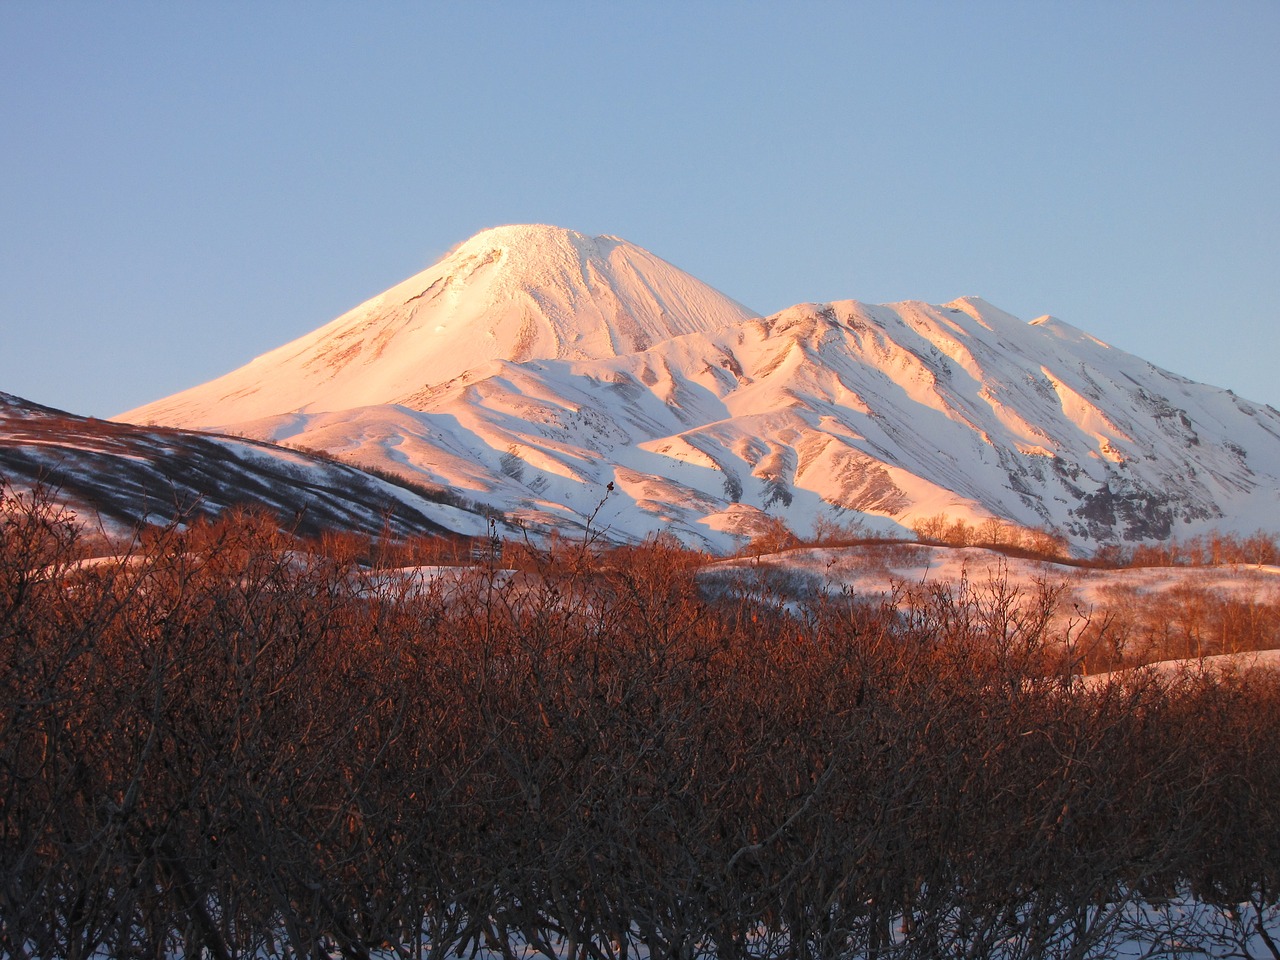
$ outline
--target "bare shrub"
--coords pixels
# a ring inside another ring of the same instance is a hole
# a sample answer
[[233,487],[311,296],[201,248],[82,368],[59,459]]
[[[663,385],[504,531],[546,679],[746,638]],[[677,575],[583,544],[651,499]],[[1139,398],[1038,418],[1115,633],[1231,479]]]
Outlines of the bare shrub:
[[358,543],[301,544],[253,513],[153,533],[116,561],[77,565],[73,531],[50,503],[6,496],[0,531],[0,950],[8,956],[438,956],[476,953],[625,960],[639,952],[677,958],[1032,957],[1109,955],[1122,935],[1158,948],[1157,906],[1175,897],[1213,908],[1220,922],[1178,932],[1240,953],[1271,933],[1280,879],[1280,768],[1272,742],[1280,714],[1280,682],[1269,672],[1122,673],[1092,684],[1078,680],[1080,648],[1057,635],[1054,585],[1020,595],[1003,580],[917,588],[873,605],[817,592],[784,606],[762,589],[703,595],[697,574],[705,559],[664,539],[613,551],[585,543],[529,546],[516,572],[488,562],[446,580],[369,569]]

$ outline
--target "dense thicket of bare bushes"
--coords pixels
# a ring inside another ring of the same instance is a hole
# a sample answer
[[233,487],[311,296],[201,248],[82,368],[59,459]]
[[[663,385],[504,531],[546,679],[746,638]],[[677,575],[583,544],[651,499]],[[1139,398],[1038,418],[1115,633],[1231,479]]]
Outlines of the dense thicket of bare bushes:
[[[520,576],[482,569],[430,581],[358,569],[348,548],[302,549],[253,516],[150,535],[125,558],[77,565],[74,531],[47,503],[6,497],[0,522],[0,952],[11,957],[162,956],[466,955],[481,947],[512,958],[515,943],[574,960],[623,960],[642,951],[659,958],[1024,957],[1105,955],[1118,936],[1268,944],[1263,924],[1280,891],[1280,684],[1272,673],[1132,677],[1084,687],[1051,641],[1046,603],[1019,603],[1004,590],[921,593],[897,608],[827,599],[793,615],[749,592],[711,602],[698,593],[691,556],[661,543],[599,555],[565,550]],[[1220,905],[1180,920],[1167,898]]]

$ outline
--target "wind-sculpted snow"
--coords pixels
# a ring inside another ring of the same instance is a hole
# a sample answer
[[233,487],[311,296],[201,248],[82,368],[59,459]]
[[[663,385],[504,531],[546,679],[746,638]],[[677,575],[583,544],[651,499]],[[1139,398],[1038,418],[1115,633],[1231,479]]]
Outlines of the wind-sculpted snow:
[[778,518],[802,534],[820,517],[858,520],[875,530],[901,533],[940,513],[974,524],[991,517],[1026,526],[1056,528],[1074,544],[1161,539],[1217,528],[1244,531],[1280,524],[1280,412],[1169,373],[1050,317],[1024,322],[974,297],[945,304],[801,304],[761,319],[655,257],[617,238],[591,238],[548,227],[508,227],[479,234],[435,266],[317,331],[225,377],[125,415],[300,444],[427,481],[497,505],[533,527],[578,527],[596,510],[595,525],[622,540],[667,530],[694,544],[726,551]]

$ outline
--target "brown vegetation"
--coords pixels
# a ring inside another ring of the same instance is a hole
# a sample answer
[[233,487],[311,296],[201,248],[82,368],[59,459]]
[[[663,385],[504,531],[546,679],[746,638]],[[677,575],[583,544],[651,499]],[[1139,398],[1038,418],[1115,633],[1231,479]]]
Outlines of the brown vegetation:
[[1280,544],[1275,536],[1264,531],[1258,531],[1247,536],[1216,532],[1181,540],[1173,539],[1156,544],[1139,545],[1127,550],[1113,546],[1099,550],[1097,558],[1103,566],[1127,567],[1280,565]]
[[796,616],[751,593],[710,601],[697,588],[697,557],[661,541],[597,556],[586,550],[525,554],[530,570],[512,577],[488,565],[438,581],[368,573],[349,543],[305,549],[253,514],[149,534],[125,557],[94,564],[75,563],[75,529],[48,502],[5,495],[0,511],[0,954],[8,956],[463,956],[484,946],[512,959],[516,944],[568,960],[624,960],[640,951],[664,958],[1029,957],[1105,956],[1114,938],[1174,923],[1134,909],[1179,894],[1222,906],[1220,926],[1196,932],[1235,945],[1254,936],[1280,892],[1280,680],[1273,672],[1126,678],[1083,688],[1052,632],[1051,595],[1026,604],[1006,591],[921,591],[895,605],[821,599]]
[[1060,532],[1047,527],[1024,527],[992,517],[974,526],[960,518],[952,518],[945,514],[938,514],[919,521],[914,528],[919,542],[952,546],[977,546],[997,549],[1008,553],[1051,559],[1064,559],[1070,556],[1069,544]]
[[1076,640],[1086,674],[1168,660],[1188,659],[1280,649],[1280,596],[1274,591],[1230,591],[1187,581],[1164,590],[1141,592],[1133,586],[1117,585],[1103,588],[1101,599],[1079,631]]

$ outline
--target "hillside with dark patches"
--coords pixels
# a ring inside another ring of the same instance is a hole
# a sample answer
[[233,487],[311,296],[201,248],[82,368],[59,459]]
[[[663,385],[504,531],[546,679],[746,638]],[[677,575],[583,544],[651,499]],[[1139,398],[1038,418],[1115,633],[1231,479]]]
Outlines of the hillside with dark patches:
[[158,523],[216,516],[233,507],[256,507],[276,515],[284,526],[306,537],[335,530],[377,535],[385,531],[400,536],[462,528],[483,529],[483,519],[446,502],[454,498],[446,490],[412,489],[329,459],[257,441],[169,428],[136,426],[82,417],[0,393],[0,478],[19,489],[41,484],[86,518],[100,518],[109,531],[124,531],[145,522]]

